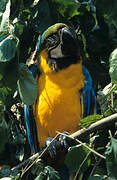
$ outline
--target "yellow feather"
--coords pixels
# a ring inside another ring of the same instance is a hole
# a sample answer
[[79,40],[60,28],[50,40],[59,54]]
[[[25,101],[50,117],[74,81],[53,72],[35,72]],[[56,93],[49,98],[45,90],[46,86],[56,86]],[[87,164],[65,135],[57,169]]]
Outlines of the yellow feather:
[[54,72],[56,71],[50,69],[46,61],[47,57],[47,55],[46,51],[42,51],[40,55],[40,65],[42,73],[40,77],[37,78],[38,88],[38,97],[35,105],[34,112],[37,128],[38,140],[41,148],[43,144],[47,137],[53,137],[56,135],[56,131],[61,131],[59,132],[67,131],[70,133],[72,133],[78,130],[78,125],[82,117],[83,113],[83,106],[81,93],[80,91],[82,87],[83,89],[84,83],[84,78],[82,70],[82,64],[81,62],[77,64],[73,64],[66,68],[57,72]]

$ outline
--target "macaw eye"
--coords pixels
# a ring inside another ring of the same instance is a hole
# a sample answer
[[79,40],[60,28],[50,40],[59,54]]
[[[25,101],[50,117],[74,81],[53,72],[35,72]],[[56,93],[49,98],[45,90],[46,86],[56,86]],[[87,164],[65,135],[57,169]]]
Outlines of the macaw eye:
[[58,35],[54,34],[52,35],[51,36],[47,38],[46,43],[47,50],[48,49],[55,47],[59,44],[60,41]]

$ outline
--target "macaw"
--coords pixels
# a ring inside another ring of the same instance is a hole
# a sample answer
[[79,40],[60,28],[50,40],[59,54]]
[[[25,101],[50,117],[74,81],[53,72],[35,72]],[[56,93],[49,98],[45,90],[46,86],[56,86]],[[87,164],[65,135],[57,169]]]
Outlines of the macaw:
[[30,116],[30,111],[28,106],[25,106],[25,115],[27,127],[27,132],[30,146],[33,153],[34,147],[34,139],[33,130],[31,122],[31,117],[34,116],[35,124],[36,124],[37,140],[40,148],[42,148],[44,143],[48,137],[54,138],[57,130],[61,132],[65,131],[71,134],[75,132],[79,129],[79,124],[81,119],[91,114],[92,113],[96,112],[96,100],[94,90],[92,86],[92,80],[90,75],[88,71],[82,64],[82,59],[80,53],[80,49],[76,33],[72,30],[66,24],[60,23],[56,23],[48,28],[41,36],[39,41],[37,45],[37,56],[38,66],[34,65],[31,69],[32,73],[36,79],[38,87],[38,96],[33,106],[33,115]]

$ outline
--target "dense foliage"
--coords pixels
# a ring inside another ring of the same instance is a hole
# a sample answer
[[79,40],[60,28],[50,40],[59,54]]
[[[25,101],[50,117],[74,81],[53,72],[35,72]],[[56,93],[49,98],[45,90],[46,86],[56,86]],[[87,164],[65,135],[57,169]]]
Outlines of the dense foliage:
[[[60,179],[58,172],[54,170],[50,165],[45,167],[41,161],[37,162],[25,173],[25,169],[12,171],[11,168],[29,157],[30,154],[26,136],[26,132],[23,111],[23,105],[22,100],[28,104],[29,104],[35,99],[37,92],[37,88],[33,79],[27,69],[26,65],[36,50],[36,45],[40,34],[49,26],[57,22],[63,22],[74,28],[77,33],[80,45],[83,62],[90,72],[92,76],[95,90],[98,102],[98,115],[82,120],[81,125],[83,127],[97,121],[103,117],[111,115],[117,111],[117,102],[116,98],[117,88],[117,69],[116,65],[117,57],[117,13],[116,9],[117,5],[117,0],[108,1],[110,0],[91,0],[87,1],[77,0],[1,0],[0,3],[0,178],[4,177],[8,177],[12,179],[29,179],[31,173],[31,178],[36,180],[41,179]],[[66,163],[69,167],[72,174],[83,176],[82,179],[95,180],[107,179],[108,178],[117,179],[117,141],[114,136],[115,134],[115,126],[112,125],[110,134],[108,134],[108,129],[98,131],[85,141],[92,148],[102,154],[103,154],[106,159],[99,157],[93,152],[85,147],[72,147],[66,157]],[[22,90],[21,80],[26,88],[23,89],[25,96],[21,98],[21,94],[18,88]],[[26,77],[30,78],[30,83],[26,84]],[[30,87],[32,91],[28,95],[27,91]]]

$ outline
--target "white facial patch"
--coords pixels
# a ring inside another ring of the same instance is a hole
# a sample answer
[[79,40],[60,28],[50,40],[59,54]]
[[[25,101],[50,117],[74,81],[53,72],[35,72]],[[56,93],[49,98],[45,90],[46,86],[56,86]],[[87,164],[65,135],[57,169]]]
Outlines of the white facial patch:
[[58,45],[58,46],[50,51],[50,56],[53,58],[61,58],[65,56],[62,54],[61,48],[61,44]]

